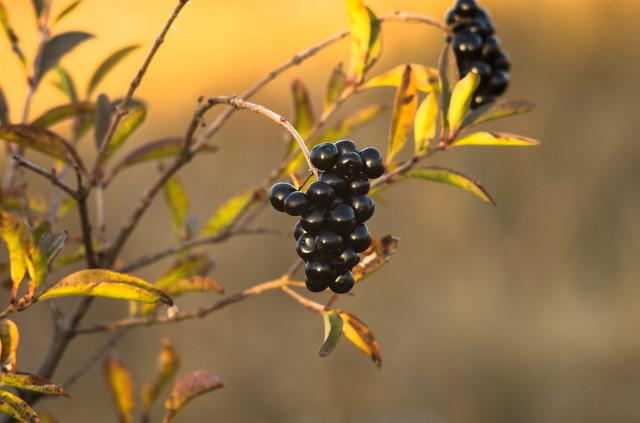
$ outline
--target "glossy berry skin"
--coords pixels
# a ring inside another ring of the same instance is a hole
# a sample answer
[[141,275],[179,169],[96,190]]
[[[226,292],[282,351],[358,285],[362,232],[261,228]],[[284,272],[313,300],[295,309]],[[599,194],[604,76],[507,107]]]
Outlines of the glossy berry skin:
[[303,214],[300,220],[300,223],[304,231],[308,232],[310,234],[316,234],[320,232],[326,226],[326,222],[327,208],[319,206],[312,209]]
[[305,267],[305,274],[308,281],[322,282],[328,284],[333,281],[334,281],[337,275],[335,270],[333,267],[331,262],[325,259],[309,260]]
[[485,42],[483,46],[481,55],[484,60],[488,61],[492,61],[500,55],[501,51],[500,44],[499,40],[497,36],[494,35],[486,38]]
[[294,191],[287,196],[284,202],[284,211],[288,214],[292,216],[299,216],[303,214],[308,210],[310,206],[310,202],[307,194],[299,191]]
[[467,17],[470,16],[474,16],[477,12],[478,8],[477,4],[475,0],[458,0],[456,3],[454,8],[459,15]]
[[361,157],[358,153],[354,151],[355,152],[346,152],[339,157],[336,166],[338,172],[343,175],[355,175],[363,171],[364,165]]
[[284,202],[287,196],[297,190],[292,184],[282,182],[276,184],[271,187],[270,194],[269,198],[272,205],[275,209],[283,213],[285,210]]
[[313,182],[308,188],[306,193],[309,197],[310,201],[314,204],[318,204],[329,205],[331,204],[335,196],[334,190],[328,184],[321,182]]
[[364,171],[363,169],[364,176],[370,179],[374,179],[379,177],[383,175],[385,170],[384,162],[380,153],[379,150],[373,147],[368,147],[360,151],[360,156],[362,159],[364,166]]
[[482,80],[487,80],[491,77],[492,69],[490,65],[483,61],[478,60],[468,64],[467,66],[462,67],[462,74],[465,75],[470,72],[474,72],[481,77]]
[[479,35],[483,38],[489,37],[494,34],[495,30],[493,26],[489,21],[477,19],[474,19],[467,27],[469,32],[475,33]]
[[316,254],[316,246],[315,239],[312,235],[308,234],[303,234],[298,240],[296,246],[296,251],[299,257],[306,261],[312,259]]
[[329,289],[333,292],[337,294],[345,294],[349,292],[355,284],[355,282],[352,274],[349,270],[336,278],[333,282],[329,284]]
[[505,52],[500,52],[500,53],[494,60],[492,64],[493,68],[496,70],[509,71],[510,69],[510,63],[508,57]]
[[343,251],[335,258],[334,263],[336,270],[340,273],[348,270],[352,268],[358,264],[360,260],[360,256],[349,247],[345,247]]
[[477,34],[467,31],[462,31],[455,35],[452,40],[452,45],[457,57],[463,59],[468,58],[472,58],[480,54],[483,44],[482,38]]
[[336,141],[335,145],[338,150],[340,155],[344,154],[348,152],[356,152],[357,150],[357,146],[353,141],[349,140],[341,140],[337,142]]
[[341,236],[333,232],[329,231],[323,231],[315,237],[315,246],[318,254],[327,257],[336,257],[343,251],[344,247],[344,242]]
[[341,176],[336,173],[332,171],[327,171],[321,175],[319,181],[328,185],[332,188],[336,196],[345,195],[347,192],[347,186],[345,180]]
[[357,253],[362,253],[370,246],[372,241],[367,226],[363,224],[358,224],[351,233],[347,236],[347,243],[351,248],[351,249]]
[[294,227],[293,232],[294,238],[297,242],[299,238],[306,233],[306,232],[302,226],[301,222],[298,221]]
[[354,209],[356,215],[356,219],[358,223],[363,223],[368,220],[373,216],[375,209],[375,203],[371,197],[364,195],[357,195],[350,198],[350,206]]
[[498,71],[493,74],[489,82],[488,89],[490,94],[497,96],[503,94],[506,90],[509,84],[509,74],[505,71]]
[[332,143],[323,143],[316,146],[311,150],[310,155],[310,160],[313,165],[318,169],[323,170],[329,170],[334,166],[339,155],[338,148]]
[[370,188],[370,183],[366,177],[355,176],[355,177],[350,178],[347,182],[349,193],[352,195],[356,195],[360,194],[365,195],[369,192]]
[[354,228],[356,224],[356,217],[354,209],[350,206],[346,204],[338,204],[332,208],[328,215],[327,220],[330,229],[337,233],[342,234],[350,233]]
[[315,293],[319,293],[325,291],[329,286],[329,282],[321,280],[307,279],[306,278],[305,281],[306,288],[311,292]]

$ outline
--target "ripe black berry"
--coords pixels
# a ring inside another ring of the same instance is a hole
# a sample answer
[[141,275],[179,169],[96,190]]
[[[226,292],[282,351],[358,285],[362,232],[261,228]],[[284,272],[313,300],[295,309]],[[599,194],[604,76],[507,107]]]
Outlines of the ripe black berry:
[[305,193],[298,191],[294,191],[289,194],[285,199],[284,204],[284,211],[288,214],[294,216],[299,216],[306,212],[309,208],[310,204],[308,197]]
[[482,58],[490,61],[494,60],[501,52],[500,45],[498,37],[494,35],[487,38],[483,47],[482,52]]
[[334,191],[331,186],[323,182],[314,182],[307,188],[307,194],[313,204],[319,204],[330,205],[334,199],[335,195]]
[[329,284],[329,282],[322,280],[312,279],[308,279],[308,277],[305,281],[305,284],[308,290],[315,293],[319,293],[322,292],[328,288]]
[[284,212],[285,210],[284,202],[287,196],[297,190],[294,186],[288,183],[277,183],[271,187],[270,194],[270,201],[273,207],[280,212]]
[[351,195],[363,194],[363,195],[368,193],[370,189],[370,184],[367,178],[359,176],[355,176],[350,178],[347,182],[348,188]]
[[297,241],[300,237],[306,233],[306,232],[302,226],[301,222],[297,222],[293,230],[294,239]]
[[370,246],[372,241],[367,226],[363,224],[358,224],[352,232],[348,236],[348,244],[355,252],[360,253],[366,250]]
[[305,260],[309,260],[313,258],[316,254],[316,244],[315,239],[312,235],[308,234],[304,234],[298,239],[296,247],[296,251],[299,257]]
[[372,198],[368,196],[364,195],[355,195],[350,200],[350,206],[355,210],[356,219],[358,223],[363,223],[371,218],[374,213],[375,209],[375,204]]
[[335,164],[338,158],[339,154],[338,148],[334,144],[330,143],[323,143],[316,146],[311,150],[310,154],[310,158],[311,162],[317,169],[324,170],[328,170],[332,168]]
[[455,7],[456,12],[461,16],[474,16],[477,11],[477,4],[475,0],[457,0]]
[[505,52],[500,52],[496,58],[493,61],[492,65],[495,70],[499,70],[508,71],[510,70],[510,63],[508,57]]
[[326,257],[334,257],[338,255],[343,251],[344,247],[344,243],[342,237],[335,233],[330,231],[323,231],[315,237],[315,244],[317,253]]
[[348,152],[353,152],[357,151],[357,146],[353,141],[349,140],[340,140],[335,143],[335,145],[338,150],[340,155],[341,155]]
[[349,270],[336,278],[333,282],[328,285],[331,291],[337,294],[344,294],[349,292],[353,287],[355,283],[352,273]]
[[345,180],[341,176],[336,173],[332,171],[328,171],[323,173],[320,177],[319,181],[329,185],[337,196],[343,195],[347,193],[347,186]]
[[352,268],[358,264],[360,260],[360,256],[354,251],[349,247],[345,247],[343,251],[335,258],[334,263],[338,272],[342,271],[343,272],[347,270]]
[[383,175],[385,170],[384,166],[384,162],[380,153],[376,148],[368,147],[360,151],[360,155],[362,159],[364,166],[364,174],[367,178],[372,179],[378,178]]
[[335,280],[337,275],[335,270],[333,267],[331,262],[325,259],[319,259],[315,260],[308,261],[305,267],[305,271],[306,279],[310,281],[323,282],[328,284]]
[[303,214],[300,220],[300,224],[305,231],[311,234],[317,234],[323,229],[326,223],[327,208],[320,206],[310,210]]
[[489,82],[488,89],[490,94],[497,96],[503,94],[506,90],[508,86],[509,82],[509,76],[507,72],[502,70],[493,74]]
[[452,46],[458,58],[473,58],[479,54],[483,45],[483,39],[477,34],[465,30],[458,33],[452,38]]
[[483,61],[479,60],[472,62],[467,65],[463,68],[463,73],[475,72],[479,76],[481,77],[481,80],[486,80],[491,77],[492,69],[490,65]]
[[329,213],[327,220],[330,228],[334,231],[342,234],[351,232],[354,228],[356,224],[356,217],[354,209],[350,206],[346,204],[338,204],[333,207]]
[[363,171],[364,165],[362,159],[357,152],[353,151],[354,152],[346,152],[339,157],[336,166],[338,172],[343,175],[355,175]]

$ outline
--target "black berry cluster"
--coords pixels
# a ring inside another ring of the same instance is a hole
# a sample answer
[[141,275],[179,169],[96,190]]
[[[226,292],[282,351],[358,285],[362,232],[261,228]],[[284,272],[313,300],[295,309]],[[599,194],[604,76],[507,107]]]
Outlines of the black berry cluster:
[[333,292],[341,294],[349,292],[355,283],[350,270],[361,261],[359,254],[367,249],[371,243],[371,237],[365,222],[371,218],[375,209],[375,204],[372,198],[367,195],[370,188],[369,179],[379,178],[385,171],[381,154],[377,149],[370,147],[358,151],[355,143],[348,140],[342,140],[335,143],[324,143],[317,146],[310,151],[310,161],[320,172],[319,180],[309,185],[307,192],[301,192],[289,183],[276,183],[270,190],[270,201],[275,209],[293,216],[300,216],[300,221],[294,226],[294,236],[297,242],[296,252],[305,262],[306,287],[313,292],[320,292],[329,287]]
[[507,55],[501,48],[499,40],[495,33],[494,27],[487,12],[477,4],[476,0],[457,0],[455,6],[449,10],[446,16],[446,21],[453,33],[447,37],[447,41],[451,44],[456,55],[461,76],[465,75],[472,71],[477,73],[481,78],[481,82],[475,94],[472,104],[473,109],[488,103],[505,92],[509,84],[509,77],[510,63]]

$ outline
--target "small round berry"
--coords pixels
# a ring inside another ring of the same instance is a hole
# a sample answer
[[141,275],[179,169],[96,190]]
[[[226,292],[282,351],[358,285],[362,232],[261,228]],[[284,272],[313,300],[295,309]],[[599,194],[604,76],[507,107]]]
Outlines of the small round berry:
[[299,191],[294,191],[287,196],[284,202],[284,211],[288,214],[294,216],[299,216],[303,214],[309,209],[310,203],[308,196],[304,193]]
[[492,35],[486,39],[482,49],[482,58],[486,60],[491,61],[498,57],[501,52],[501,49],[499,39],[496,35]]
[[306,261],[312,259],[316,254],[316,246],[315,239],[312,235],[308,234],[303,234],[298,240],[296,246],[296,251],[299,257]]
[[464,76],[470,72],[473,72],[480,76],[482,80],[488,80],[491,75],[492,70],[490,65],[483,61],[478,60],[467,64],[461,68],[461,72]]
[[350,205],[354,210],[356,215],[356,219],[358,223],[363,223],[368,220],[373,216],[375,209],[375,203],[371,197],[364,195],[355,195],[350,200]]
[[447,11],[447,12],[445,16],[445,20],[448,25],[452,25],[460,20],[460,16],[455,9],[456,8],[452,8]]
[[337,161],[336,168],[339,173],[343,175],[354,175],[362,172],[364,166],[361,156],[356,152],[346,152],[343,154],[341,154]]
[[509,71],[511,67],[510,64],[507,54],[505,52],[501,51],[498,55],[493,61],[492,66],[495,70]]
[[331,262],[325,259],[319,259],[315,260],[307,261],[305,268],[305,273],[307,281],[312,281],[323,282],[327,284],[335,280],[336,276],[337,276]]
[[341,155],[347,152],[356,152],[357,150],[357,146],[353,141],[349,140],[340,140],[335,143],[335,145],[338,150],[340,155]]
[[305,231],[311,234],[317,234],[324,228],[326,221],[327,209],[324,207],[316,207],[303,214],[300,220],[300,224]]
[[306,233],[306,232],[302,226],[301,222],[299,220],[294,227],[293,232],[294,237],[296,241],[303,235]]
[[328,285],[331,291],[337,294],[345,294],[349,292],[353,287],[355,283],[353,276],[351,272],[347,271],[336,278],[333,282]]
[[475,0],[458,0],[455,5],[455,9],[459,15],[464,16],[473,16],[477,13],[478,8],[477,4]]
[[360,155],[364,164],[364,174],[367,178],[372,179],[378,178],[383,175],[385,170],[384,166],[384,162],[380,153],[379,150],[373,147],[368,147],[360,151]]
[[474,19],[467,27],[470,32],[475,33],[479,35],[483,38],[486,38],[494,34],[495,30],[494,26],[488,21],[481,19]]
[[342,204],[346,203],[345,197],[335,197],[332,203],[331,208],[332,208],[339,204]]
[[340,273],[351,269],[358,264],[360,260],[360,256],[349,247],[346,247],[336,258],[334,261],[334,265],[337,271]]
[[354,176],[347,181],[348,188],[350,194],[354,195],[361,194],[365,195],[369,192],[370,188],[370,184],[367,178],[362,176]]
[[475,15],[475,19],[480,20],[486,21],[487,22],[491,22],[491,17],[490,15],[485,9],[481,8],[477,8]]
[[323,143],[316,146],[311,150],[310,155],[310,160],[313,165],[317,168],[321,170],[326,170],[330,169],[334,166],[339,155],[338,148],[332,143]]
[[323,182],[314,182],[307,188],[307,193],[312,203],[317,204],[324,204],[326,205],[331,204],[335,196],[334,191],[331,186]]
[[273,207],[280,212],[284,212],[285,210],[284,202],[287,196],[297,190],[292,184],[281,182],[283,183],[278,183],[272,186],[270,190],[270,201]]
[[352,232],[348,236],[348,244],[356,253],[360,253],[366,250],[371,244],[372,240],[368,230],[367,226],[363,224],[358,224]]
[[315,237],[315,243],[316,249],[318,254],[327,257],[334,257],[338,255],[342,252],[344,248],[344,244],[343,240],[341,236],[333,232],[329,231],[323,231]]
[[329,282],[323,281],[322,280],[310,279],[306,278],[308,279],[305,279],[305,284],[308,290],[314,293],[319,293],[324,291],[328,288],[329,284]]
[[336,196],[343,195],[347,193],[347,186],[345,180],[341,176],[334,172],[330,171],[323,173],[320,177],[319,181],[328,185],[332,188]]
[[488,88],[490,93],[497,96],[503,94],[506,90],[509,84],[509,74],[505,71],[496,71],[491,77]]
[[351,232],[354,228],[356,224],[356,217],[354,209],[350,206],[346,204],[338,204],[333,207],[329,213],[327,220],[330,228],[337,233],[345,234]]
[[460,58],[472,58],[479,54],[483,45],[483,40],[479,35],[468,31],[462,31],[455,35],[452,40],[452,45],[456,55]]

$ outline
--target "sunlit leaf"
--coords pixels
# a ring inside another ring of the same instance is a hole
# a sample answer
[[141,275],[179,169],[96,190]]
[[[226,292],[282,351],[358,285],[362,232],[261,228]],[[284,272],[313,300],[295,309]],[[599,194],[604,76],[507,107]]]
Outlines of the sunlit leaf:
[[481,124],[487,122],[507,117],[523,114],[532,111],[535,107],[534,103],[524,100],[514,100],[500,99],[485,105],[484,105],[473,111],[466,117],[462,126],[465,128],[476,126]]
[[357,282],[364,279],[381,268],[391,257],[396,251],[399,241],[398,239],[390,235],[387,235],[380,239],[374,239],[371,245],[366,251],[362,253],[360,261],[352,270],[353,277]]
[[452,48],[448,43],[442,53],[439,60],[438,71],[440,83],[440,108],[441,112],[444,117],[445,133],[448,131],[446,116],[448,116],[452,90],[459,80],[459,73],[456,58]]
[[370,22],[370,32],[369,47],[365,67],[365,72],[366,72],[373,67],[380,57],[382,53],[382,29],[380,21],[372,10],[367,6],[367,10]]
[[488,204],[495,206],[496,204],[489,194],[479,182],[475,181],[464,175],[453,170],[440,167],[430,167],[428,168],[411,170],[406,175],[407,177],[431,181],[449,185],[462,189],[476,196]]
[[380,345],[371,332],[367,325],[352,314],[344,311],[339,311],[339,315],[343,322],[343,332],[344,336],[372,360],[377,367],[380,369],[382,362]]
[[[314,128],[316,120],[308,90],[301,80],[296,80],[291,84],[292,95],[294,102],[294,112],[295,116],[294,121],[294,126],[304,140],[306,139],[311,130]],[[286,154],[289,154],[297,148],[297,143],[295,139],[290,139]]]
[[0,356],[0,365],[2,369],[11,372],[15,371],[17,360],[17,350],[20,338],[19,330],[16,324],[12,320],[4,319],[0,323],[0,341],[2,346],[2,350]]
[[187,293],[194,292],[209,292],[224,293],[224,288],[212,278],[208,276],[192,276],[194,277],[180,279],[169,285],[164,289],[168,294],[173,297]]
[[40,423],[40,420],[37,414],[27,403],[17,396],[7,391],[0,390],[0,413],[2,413],[10,416],[19,422],[24,423]]
[[164,196],[172,215],[174,232],[178,240],[186,238],[186,226],[189,209],[190,200],[182,182],[175,176],[168,180],[164,187]]
[[66,162],[70,162],[68,152],[72,147],[60,136],[44,128],[30,125],[7,125],[5,126],[0,126],[0,139],[8,142],[17,144],[29,149],[40,152],[50,157]]
[[428,151],[430,141],[436,138],[439,120],[439,105],[437,95],[434,93],[430,93],[420,105],[417,110],[415,118],[414,128],[415,152],[418,155],[422,154]]
[[231,198],[221,205],[212,217],[208,221],[203,231],[205,235],[213,235],[219,233],[227,228],[247,207],[252,201],[254,197],[254,191],[249,191]]
[[32,295],[45,279],[51,263],[55,258],[66,242],[68,238],[68,234],[64,232],[56,234],[50,231],[50,223],[44,222],[31,233],[31,241],[28,246],[28,255],[27,259],[28,271],[31,280],[28,294]]
[[363,79],[368,62],[372,29],[369,11],[365,5],[363,0],[345,0],[348,14],[351,37],[351,57],[350,66],[348,74],[350,80],[359,83]]
[[18,57],[20,61],[23,65],[26,65],[26,60],[19,45],[19,40],[14,30],[9,21],[8,11],[0,0],[0,27],[4,32],[11,46],[13,51]]
[[[438,70],[432,68],[428,68],[421,64],[413,64],[410,65],[414,74],[417,89],[422,92],[430,93],[439,90]],[[362,85],[361,90],[378,87],[393,87],[398,88],[402,83],[406,65],[402,64],[395,67],[384,73],[374,77]]]
[[42,394],[69,397],[70,395],[60,386],[46,379],[39,376],[26,373],[4,373],[2,376],[2,385],[30,391],[37,392]]
[[146,303],[161,303],[172,306],[173,302],[167,294],[153,285],[139,278],[133,276],[102,269],[85,269],[72,274],[64,278],[52,286],[37,298],[42,300],[64,296],[94,296],[136,301]]
[[70,14],[79,6],[82,1],[83,0],[75,0],[68,4],[57,16],[53,22],[58,23],[64,18]]
[[11,276],[13,287],[12,300],[15,300],[14,296],[21,284],[27,272],[28,235],[25,227],[19,218],[3,211],[0,211],[0,236],[4,241],[7,247],[11,266]]
[[326,109],[332,106],[341,96],[344,90],[346,83],[346,75],[345,75],[342,62],[340,62],[334,69],[329,80],[324,107]]
[[65,55],[81,43],[93,37],[93,35],[85,32],[77,31],[72,31],[59,34],[48,40],[43,49],[39,71],[34,77],[33,85],[37,86],[45,74],[51,69],[55,67],[62,58]]
[[32,122],[32,125],[47,128],[59,123],[67,119],[76,118],[94,113],[96,107],[93,103],[87,102],[82,102],[80,103],[73,103],[55,107],[48,110],[41,115]]
[[107,57],[98,67],[91,78],[87,88],[87,97],[91,96],[99,84],[114,67],[131,53],[140,47],[139,45],[130,45],[116,51]]
[[133,382],[132,377],[128,369],[125,365],[115,354],[111,354],[105,359],[104,366],[105,375],[112,398],[120,423],[132,423],[135,404]]
[[319,350],[319,354],[322,358],[328,356],[335,348],[341,339],[343,324],[341,317],[333,310],[322,311],[321,314],[323,319],[324,329],[324,337],[323,342]]
[[177,353],[169,341],[166,337],[163,341],[163,345],[157,361],[157,370],[154,383],[148,383],[144,385],[142,390],[143,414],[147,416],[151,407],[160,394],[169,384],[173,379],[179,367],[180,361]]
[[107,152],[107,157],[117,150],[133,133],[144,121],[146,117],[146,107],[135,107],[121,120],[112,137]]
[[57,88],[68,97],[69,101],[73,103],[78,101],[77,91],[75,85],[72,78],[68,72],[64,68],[60,66],[56,66],[54,69],[58,77],[58,81],[55,81],[53,85]]
[[415,79],[410,65],[406,65],[403,77],[403,82],[397,90],[394,102],[393,114],[388,146],[387,161],[388,164],[392,163],[396,155],[401,151],[405,144],[408,135],[413,125],[414,120],[417,107],[417,91]]
[[451,96],[447,117],[449,132],[449,136],[452,137],[457,133],[468,111],[475,92],[480,83],[481,79],[477,73],[473,72],[469,72],[466,76],[459,81],[454,87]]
[[9,106],[3,91],[1,87],[0,90],[0,125],[8,125],[9,123]]
[[197,371],[188,374],[180,378],[172,387],[165,400],[164,405],[167,415],[165,418],[165,423],[170,422],[181,409],[190,401],[200,395],[224,387],[224,384],[218,376],[213,374],[201,371]]
[[472,146],[536,146],[540,144],[537,140],[517,135],[504,133],[488,132],[477,132],[455,140],[450,145],[451,147]]

